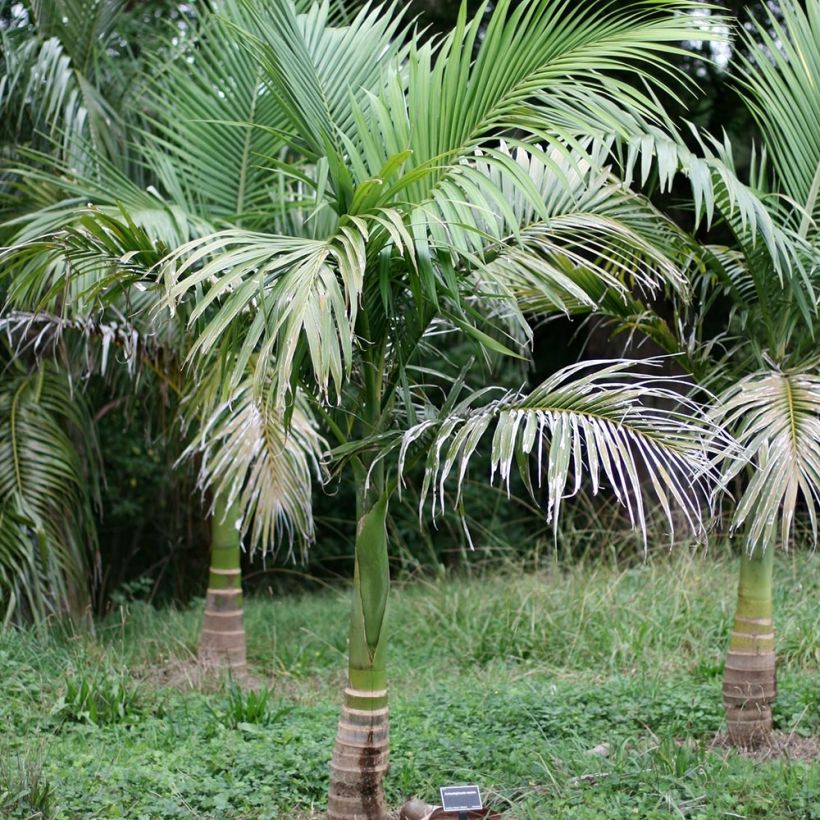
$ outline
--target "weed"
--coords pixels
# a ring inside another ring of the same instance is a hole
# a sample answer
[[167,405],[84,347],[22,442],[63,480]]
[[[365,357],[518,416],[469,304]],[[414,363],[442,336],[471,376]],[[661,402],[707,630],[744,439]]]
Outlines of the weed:
[[127,722],[135,713],[135,695],[133,687],[124,674],[108,673],[74,674],[67,678],[65,692],[59,699],[52,711],[52,715],[60,721],[86,722],[97,725],[113,724]]
[[225,701],[221,711],[214,710],[214,715],[228,727],[234,729],[243,725],[269,725],[274,723],[291,711],[292,707],[281,704],[275,707],[271,706],[269,690],[266,685],[257,690],[252,689],[244,690],[232,677],[228,682]]
[[31,751],[24,755],[16,755],[13,761],[10,757],[0,758],[0,812],[2,816],[12,818],[18,817],[34,820],[38,818],[52,818],[56,810],[55,791],[44,773],[42,755],[41,751]]

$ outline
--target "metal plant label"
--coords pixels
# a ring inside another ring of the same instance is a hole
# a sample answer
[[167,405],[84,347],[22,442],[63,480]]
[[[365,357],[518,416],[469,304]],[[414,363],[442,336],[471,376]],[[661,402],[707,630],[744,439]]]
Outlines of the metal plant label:
[[456,812],[474,810],[479,810],[483,808],[478,785],[459,785],[457,786],[446,786],[440,788],[442,807],[445,811],[452,812]]

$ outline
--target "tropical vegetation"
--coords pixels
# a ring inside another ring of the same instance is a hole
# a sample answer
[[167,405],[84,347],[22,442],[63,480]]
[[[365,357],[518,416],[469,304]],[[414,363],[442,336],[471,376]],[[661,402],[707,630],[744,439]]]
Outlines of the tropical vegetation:
[[[100,559],[96,520],[106,498],[105,452],[97,438],[98,421],[119,406],[162,407],[161,431],[176,465],[187,465],[200,519],[210,519],[210,566],[198,660],[223,663],[248,684],[242,573],[255,554],[305,556],[328,504],[312,487],[321,482],[347,537],[352,597],[343,706],[330,767],[330,818],[386,817],[388,598],[400,532],[457,524],[461,548],[474,547],[474,504],[506,496],[548,524],[556,551],[574,502],[587,506],[599,531],[615,505],[647,553],[658,540],[709,539],[723,511],[744,542],[737,609],[723,680],[729,739],[737,745],[772,744],[775,657],[771,615],[773,551],[799,531],[816,544],[816,503],[820,498],[820,375],[816,347],[820,250],[818,246],[820,3],[782,2],[740,37],[735,76],[763,144],[738,163],[732,141],[679,121],[693,45],[723,41],[729,19],[695,0],[637,0],[621,5],[524,0],[461,6],[452,29],[438,35],[418,23],[404,6],[241,0],[195,3],[33,2],[2,7],[0,109],[4,114],[0,270],[5,379],[0,399],[0,589],[7,624],[89,616]],[[123,717],[129,710],[128,687],[96,680],[70,684],[59,712]],[[231,684],[231,728],[267,720],[269,691],[246,695]],[[606,352],[576,360],[568,333],[543,361],[545,327],[572,327]],[[689,212],[671,206],[670,194],[690,202]]]
[[699,297],[676,329],[657,315],[619,316],[620,304],[611,312],[622,321],[637,324],[680,361],[703,387],[713,392],[711,419],[734,437],[741,450],[724,454],[722,469],[725,483],[735,495],[729,530],[741,533],[745,545],[741,562],[736,619],[731,634],[723,684],[729,734],[741,745],[765,742],[772,729],[771,706],[776,694],[774,635],[772,616],[772,551],[778,546],[788,550],[796,526],[811,545],[817,544],[817,505],[820,500],[820,361],[817,354],[818,308],[820,304],[820,249],[817,226],[820,213],[820,132],[807,123],[820,123],[820,96],[814,91],[820,62],[820,5],[810,2],[806,8],[788,0],[779,4],[783,19],[757,20],[753,31],[741,35],[747,49],[736,72],[743,96],[760,130],[762,145],[754,149],[747,184],[739,180],[730,144],[702,136],[700,157],[656,131],[648,130],[633,156],[655,152],[661,181],[681,172],[690,178],[697,209],[721,222],[728,236],[725,244],[703,243],[692,260],[692,278]]

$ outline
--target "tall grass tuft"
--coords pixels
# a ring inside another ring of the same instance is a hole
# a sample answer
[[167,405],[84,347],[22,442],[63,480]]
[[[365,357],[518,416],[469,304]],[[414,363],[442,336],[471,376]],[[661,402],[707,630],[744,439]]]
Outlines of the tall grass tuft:
[[135,690],[128,676],[111,671],[91,673],[75,673],[67,678],[65,692],[59,699],[52,710],[52,716],[61,721],[84,722],[100,725],[123,723],[129,720],[135,713]]
[[28,820],[36,820],[53,817],[57,810],[54,790],[43,771],[42,751],[34,751],[21,756],[0,758],[0,814],[4,817],[22,816]]

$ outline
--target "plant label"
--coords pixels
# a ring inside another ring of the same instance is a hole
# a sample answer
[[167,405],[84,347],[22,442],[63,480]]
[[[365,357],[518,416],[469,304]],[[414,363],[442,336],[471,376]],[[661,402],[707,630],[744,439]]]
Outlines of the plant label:
[[457,786],[446,786],[440,788],[442,807],[445,811],[452,812],[479,810],[483,808],[478,785],[459,785]]

